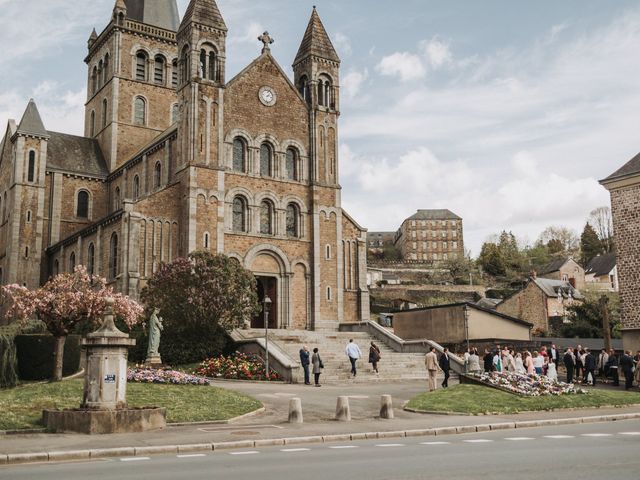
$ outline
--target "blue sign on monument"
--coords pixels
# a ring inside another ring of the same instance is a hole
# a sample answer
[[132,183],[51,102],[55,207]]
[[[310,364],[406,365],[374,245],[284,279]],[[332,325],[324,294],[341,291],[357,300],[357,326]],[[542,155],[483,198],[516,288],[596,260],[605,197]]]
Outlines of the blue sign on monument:
[[104,381],[106,382],[104,383],[116,383],[116,375],[105,375]]

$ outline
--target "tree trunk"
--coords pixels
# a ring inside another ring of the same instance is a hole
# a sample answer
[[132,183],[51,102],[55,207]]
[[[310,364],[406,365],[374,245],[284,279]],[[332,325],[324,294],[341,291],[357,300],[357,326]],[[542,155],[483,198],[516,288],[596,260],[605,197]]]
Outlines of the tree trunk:
[[608,303],[608,299],[606,296],[602,296],[600,301],[601,305],[601,309],[603,325],[602,324],[603,330],[604,347],[608,353],[611,349],[611,340],[610,317],[610,312]]
[[61,381],[63,374],[63,367],[64,349],[67,336],[60,336],[55,338],[54,359],[54,365],[52,381]]

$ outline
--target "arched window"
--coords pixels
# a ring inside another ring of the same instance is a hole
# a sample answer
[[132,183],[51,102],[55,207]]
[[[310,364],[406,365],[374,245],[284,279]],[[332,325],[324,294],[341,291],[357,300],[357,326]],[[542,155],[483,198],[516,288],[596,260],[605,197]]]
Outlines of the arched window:
[[206,67],[207,59],[207,53],[204,49],[200,51],[199,73],[199,76],[204,79],[206,76],[207,71]]
[[70,254],[69,263],[69,271],[72,272],[75,270],[76,262],[76,257],[75,252],[73,252]]
[[165,65],[165,58],[160,55],[155,56],[154,69],[154,82],[160,85],[164,85]]
[[116,211],[120,209],[121,201],[120,188],[118,187],[116,187],[114,193],[114,211]]
[[319,77],[318,88],[318,105],[333,108],[333,91],[332,82],[330,78],[324,74]]
[[203,245],[204,249],[209,249],[210,236],[208,232],[205,232],[204,234],[203,241]]
[[134,123],[137,125],[146,125],[146,104],[145,100],[141,97],[136,97],[134,103]]
[[171,124],[175,124],[178,120],[179,112],[179,106],[176,102],[176,104],[173,104],[171,108]]
[[186,44],[181,53],[180,61],[181,71],[180,79],[181,83],[185,83],[189,81],[190,63],[189,46]]
[[147,78],[147,54],[143,51],[139,51],[136,55],[136,65],[135,76],[136,80],[145,81]]
[[27,223],[31,223],[32,218],[32,214],[31,210],[28,210],[26,214],[26,219]]
[[34,182],[35,178],[35,155],[36,157],[35,150],[34,152],[33,150],[29,152],[28,161],[28,170],[27,181],[30,182]]
[[89,202],[90,196],[88,192],[84,190],[80,190],[77,195],[77,205],[76,216],[79,218],[88,218],[89,214]]
[[217,52],[212,44],[204,44],[200,52],[199,71],[200,78],[214,81],[219,81]]
[[299,79],[298,84],[298,89],[300,93],[300,94],[307,103],[310,103],[310,94],[307,76],[303,76]]
[[293,148],[288,148],[286,152],[286,175],[288,180],[297,181],[299,180],[299,155],[297,150]]
[[273,154],[271,146],[267,143],[263,143],[260,148],[260,174],[265,177],[271,177],[272,175]]
[[95,111],[92,110],[90,116],[90,126],[89,128],[91,137],[95,136]]
[[233,142],[233,163],[232,167],[234,171],[242,172],[246,172],[246,153],[247,149],[245,140],[237,136]]
[[214,81],[218,81],[217,66],[218,65],[216,53],[210,50],[208,60],[208,78]]
[[288,204],[286,211],[286,235],[289,237],[296,238],[300,236],[299,231],[299,214],[300,216],[299,208],[294,204]]
[[109,267],[109,278],[114,279],[118,274],[118,237],[115,232],[111,235],[110,244]]
[[332,291],[331,287],[327,287],[327,301],[332,301]]
[[162,180],[162,166],[160,162],[155,163],[154,172],[154,188],[158,188],[161,186]]
[[105,98],[102,103],[102,128],[106,128],[107,122],[108,102]]
[[27,245],[25,248],[25,258],[28,258],[29,256],[29,248]]
[[247,205],[246,200],[242,197],[234,197],[233,203],[233,207],[232,228],[234,232],[246,232]]
[[94,95],[97,91],[98,87],[98,73],[97,66],[94,66],[91,78],[92,92]]
[[98,87],[101,87],[103,83],[103,62],[101,59],[98,64],[97,76],[98,78]]
[[108,80],[109,76],[109,67],[110,57],[108,53],[105,56],[103,70],[103,84],[106,84]]
[[331,258],[331,247],[328,243],[325,248],[325,258],[326,260],[330,260]]
[[172,62],[172,87],[177,87],[178,83],[178,62],[175,58]]
[[140,192],[140,183],[139,176],[135,174],[133,181],[133,198],[134,200],[138,200]]
[[268,201],[263,201],[260,206],[260,233],[266,235],[274,235],[273,224],[273,216],[274,218],[273,209],[273,205]]
[[95,248],[93,243],[90,243],[88,248],[87,259],[87,271],[89,275],[93,276],[95,269]]

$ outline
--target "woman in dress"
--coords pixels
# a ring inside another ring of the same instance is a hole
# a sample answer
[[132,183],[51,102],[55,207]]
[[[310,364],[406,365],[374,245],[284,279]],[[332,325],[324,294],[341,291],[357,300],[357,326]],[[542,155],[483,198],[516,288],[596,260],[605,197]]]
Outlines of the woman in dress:
[[546,374],[548,379],[553,382],[557,382],[558,378],[556,366],[554,362],[552,361],[548,361],[547,366],[547,372]]
[[525,374],[526,372],[523,361],[521,353],[517,353],[515,357],[515,372],[519,374]]
[[469,356],[468,363],[468,369],[470,373],[481,373],[482,370],[480,366],[480,360],[477,349],[473,349],[470,354]]
[[318,348],[314,348],[312,358],[313,371],[315,384],[316,387],[320,387],[319,381],[320,375],[324,366],[320,356]]
[[525,354],[525,358],[524,365],[526,369],[528,375],[534,374],[535,370],[532,356],[530,352],[526,351]]
[[537,375],[542,375],[543,371],[544,359],[545,358],[536,351],[534,351],[533,354],[533,366]]
[[371,342],[370,347],[369,354],[369,358],[368,362],[372,364],[373,370],[375,373],[379,373],[378,371],[377,364],[379,361],[381,357],[380,349],[373,343],[375,342]]

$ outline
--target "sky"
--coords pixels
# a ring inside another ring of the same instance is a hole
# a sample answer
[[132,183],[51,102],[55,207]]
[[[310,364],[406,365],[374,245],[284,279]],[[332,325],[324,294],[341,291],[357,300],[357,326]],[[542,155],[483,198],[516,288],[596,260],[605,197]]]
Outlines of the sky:
[[[523,244],[534,242],[547,225],[564,225],[581,232],[591,209],[609,204],[608,192],[597,183],[640,152],[638,129],[640,113],[640,5],[638,1],[566,0],[482,0],[399,0],[395,2],[376,0],[217,0],[229,30],[227,49],[227,78],[231,78],[261,53],[257,36],[267,29],[276,40],[271,52],[288,74],[314,3],[341,59],[340,169],[343,207],[363,226],[371,231],[392,231],[418,209],[448,208],[463,218],[466,248],[476,257],[484,240],[504,229],[513,231]],[[0,122],[4,127],[8,118],[20,119],[30,97],[35,98],[47,129],[82,135],[86,82],[86,42],[93,27],[99,32],[107,25],[115,0],[0,0]],[[177,0],[182,14],[189,0]]]

